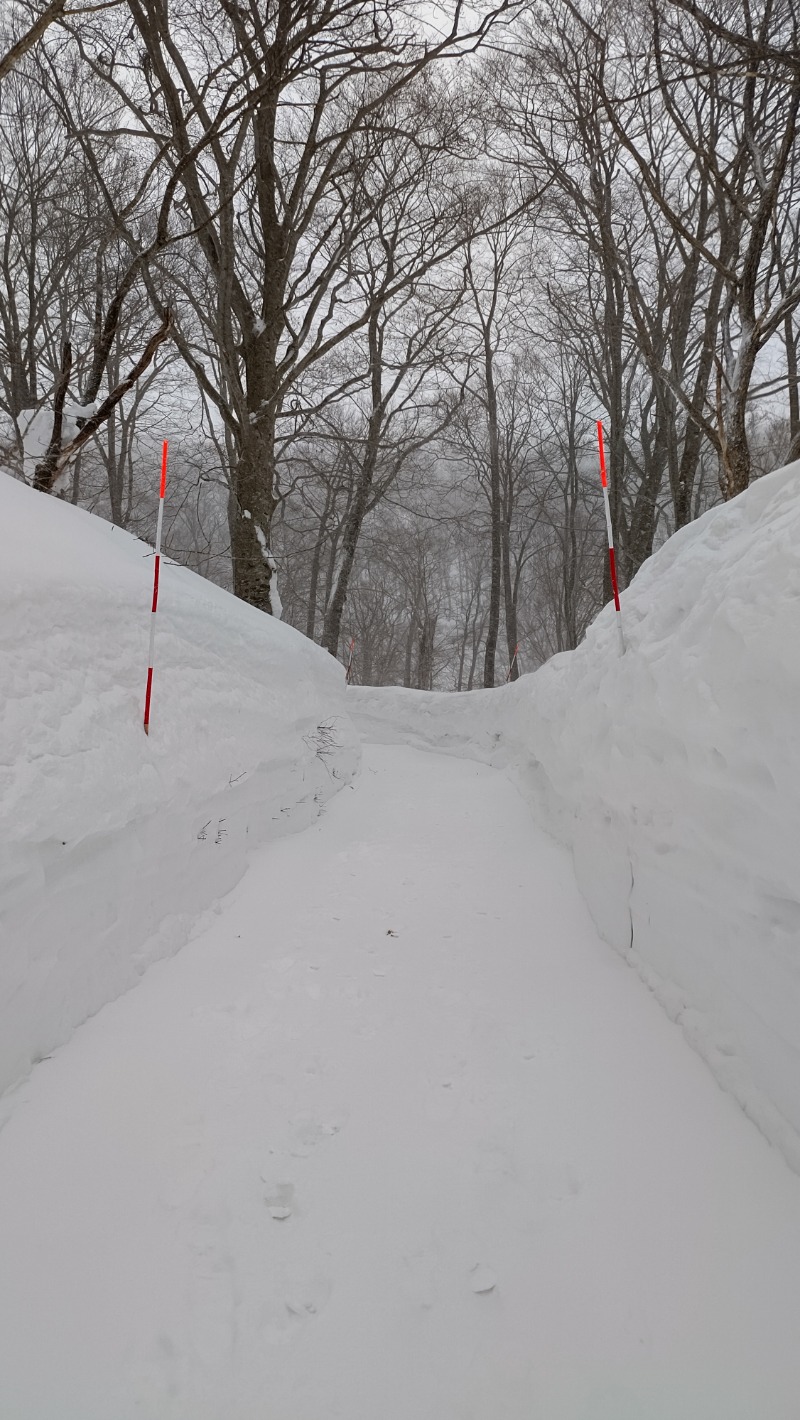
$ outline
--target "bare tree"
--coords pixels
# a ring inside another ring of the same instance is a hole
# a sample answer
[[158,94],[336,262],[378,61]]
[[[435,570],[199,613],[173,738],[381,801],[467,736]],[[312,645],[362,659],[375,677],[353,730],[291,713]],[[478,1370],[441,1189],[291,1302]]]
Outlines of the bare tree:
[[[279,0],[241,5],[229,0],[186,0],[167,9],[166,0],[128,0],[146,60],[136,80],[118,63],[102,70],[100,37],[82,48],[127,103],[141,131],[149,133],[181,193],[178,209],[203,261],[213,300],[204,331],[212,358],[205,361],[181,324],[175,332],[179,350],[230,431],[233,448],[230,516],[236,594],[270,611],[271,525],[275,509],[276,435],[289,391],[332,347],[369,323],[370,315],[350,281],[349,256],[376,214],[372,206],[363,207],[363,175],[375,152],[363,138],[371,124],[374,139],[381,137],[378,115],[436,61],[475,49],[508,0],[468,22],[457,0],[439,33],[416,22],[413,5],[397,0],[377,8],[368,0]],[[413,277],[406,269],[393,276],[390,294],[399,293]],[[165,123],[169,142],[162,153]],[[126,52],[119,37],[116,54]]]
[[[375,506],[376,478],[383,497],[405,465],[442,432],[453,416],[455,404],[443,398],[439,378],[452,351],[454,321],[459,313],[464,277],[458,261],[445,268],[439,253],[450,252],[469,236],[460,192],[454,196],[437,171],[443,138],[438,122],[424,147],[418,134],[387,146],[372,165],[367,180],[370,190],[379,185],[384,195],[380,204],[369,194],[376,209],[374,223],[358,253],[360,268],[354,278],[370,313],[364,340],[365,387],[363,405],[363,429],[354,494],[342,534],[341,555],[332,596],[326,610],[322,644],[336,656],[345,602],[359,538],[368,507]],[[425,272],[418,280],[407,279],[394,297],[398,273]]]
[[[721,490],[730,498],[747,487],[751,476],[746,419],[758,357],[800,306],[800,258],[798,254],[797,178],[799,90],[772,61],[752,53],[747,66],[734,62],[736,45],[688,17],[683,8],[654,9],[645,59],[628,26],[630,46],[620,69],[603,37],[600,81],[605,113],[617,139],[635,165],[642,187],[681,240],[714,272],[721,290],[712,400],[701,424],[719,455]],[[652,165],[652,87],[656,87],[670,148],[683,154],[683,168],[707,197],[704,204],[687,211],[686,185],[664,184],[662,167]],[[762,0],[750,13],[754,38],[765,44],[777,16],[772,0]],[[687,402],[683,386],[662,366],[662,375],[678,398]],[[708,231],[697,223],[705,208],[712,213]],[[696,406],[691,418],[702,421]]]
[[[63,79],[72,95],[66,102],[61,79],[50,84],[52,55],[45,45],[4,81],[5,122],[0,146],[1,202],[5,221],[0,259],[0,341],[4,355],[0,402],[21,443],[23,428],[35,431],[40,457],[32,458],[34,486],[47,492],[54,487],[69,461],[95,436],[148,366],[168,332],[168,319],[152,334],[152,317],[139,286],[139,321],[134,312],[139,262],[119,235],[113,207],[136,206],[141,194],[133,161],[118,145],[101,144],[103,167],[88,141],[93,115],[90,83],[88,115],[84,110],[87,86],[63,40],[55,51],[68,54]],[[97,403],[104,380],[108,393]],[[51,391],[54,408],[46,410]]]
[[[525,249],[529,217],[513,198],[508,184],[495,174],[493,195],[491,176],[487,176],[483,195],[487,207],[494,202],[495,226],[483,239],[472,244],[467,255],[467,301],[462,318],[475,368],[469,383],[470,398],[455,429],[457,441],[488,501],[490,550],[490,585],[483,674],[483,685],[490,688],[496,684],[496,660],[504,593],[504,567],[505,563],[506,610],[515,614],[508,561],[509,518],[513,515],[513,483],[509,476],[509,457],[518,458],[516,435],[509,422],[502,428],[499,387],[509,363],[513,363],[525,288]],[[480,423],[474,417],[478,408],[481,412]],[[513,625],[509,634],[516,636]]]
[[34,47],[50,26],[64,14],[68,0],[50,0],[15,41],[0,56],[0,81],[16,67],[28,51]]

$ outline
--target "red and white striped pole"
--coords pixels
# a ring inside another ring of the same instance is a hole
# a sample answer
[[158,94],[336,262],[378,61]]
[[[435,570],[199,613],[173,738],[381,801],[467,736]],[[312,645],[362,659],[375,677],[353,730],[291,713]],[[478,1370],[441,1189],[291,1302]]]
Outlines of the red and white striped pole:
[[349,684],[351,677],[353,661],[355,638],[351,638],[349,645],[349,656],[346,669],[346,683]]
[[602,420],[597,420],[597,427],[601,478],[603,491],[604,507],[607,530],[610,577],[613,592],[620,646],[620,653],[624,655],[625,645],[622,624],[620,599],[619,594],[612,524],[610,508]]
[[148,665],[144,715],[144,732],[149,735],[150,712],[153,675],[155,622],[158,602],[162,529],[167,473],[168,441],[163,441],[159,502],[155,547],[154,580],[151,614]]
[[511,681],[514,666],[516,662],[519,648],[519,643],[517,643],[511,660],[506,678],[506,684]]

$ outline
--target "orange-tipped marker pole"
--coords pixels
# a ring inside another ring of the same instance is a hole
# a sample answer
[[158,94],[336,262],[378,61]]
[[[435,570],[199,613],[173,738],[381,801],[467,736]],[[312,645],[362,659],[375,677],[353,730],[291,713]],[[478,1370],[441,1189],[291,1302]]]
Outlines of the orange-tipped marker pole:
[[506,683],[510,682],[512,678],[514,666],[517,660],[519,648],[519,643],[517,643],[509,667],[506,678]]
[[610,509],[602,420],[597,420],[597,427],[601,478],[603,491],[604,507],[607,530],[610,577],[613,592],[620,646],[620,653],[624,655],[625,645],[622,624],[620,598],[619,594],[613,533]]
[[163,517],[167,475],[168,441],[163,441],[159,503],[155,547],[154,580],[151,615],[148,665],[144,715],[144,732],[149,734],[151,700],[153,675],[155,623],[158,601]]

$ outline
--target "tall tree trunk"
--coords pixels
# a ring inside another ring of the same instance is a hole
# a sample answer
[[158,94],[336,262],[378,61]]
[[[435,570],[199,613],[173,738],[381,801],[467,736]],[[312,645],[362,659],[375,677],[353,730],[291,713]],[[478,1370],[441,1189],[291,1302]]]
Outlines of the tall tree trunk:
[[[326,569],[323,606],[325,612],[331,602],[336,573],[339,545],[344,525],[341,521],[334,529],[331,537]],[[323,627],[324,625],[324,613],[323,615]]]
[[[459,648],[459,656],[456,689],[458,693],[463,690],[464,672],[466,660],[467,645],[470,637],[471,617],[476,594],[474,590],[471,594],[464,620],[463,634],[460,639]],[[480,601],[479,587],[477,592],[478,600],[478,606]]]
[[74,506],[78,506],[80,495],[80,478],[82,458],[82,454],[80,452],[76,457],[73,469],[71,497],[70,501]]
[[517,612],[517,597],[519,578],[512,575],[511,556],[511,528],[514,511],[514,487],[510,461],[507,457],[504,461],[503,494],[502,544],[502,567],[504,614],[509,669],[508,678],[515,681],[519,675],[518,665],[515,657],[515,652],[518,641]]
[[466,648],[468,636],[468,625],[465,621],[464,631],[459,643],[459,656],[455,688],[457,692],[461,692],[463,688],[463,682],[466,653]]
[[345,521],[342,539],[342,559],[332,598],[326,610],[322,643],[332,656],[337,657],[344,607],[360,535],[367,509],[379,452],[385,411],[382,396],[382,341],[379,323],[379,312],[375,311],[370,319],[368,331],[371,383],[371,411],[364,450],[352,505]]
[[233,588],[235,595],[270,615],[273,611],[271,591],[272,573],[270,542],[271,523],[275,505],[273,497],[274,479],[274,450],[275,414],[269,406],[261,414],[258,423],[244,425],[233,480],[233,495],[229,501],[229,517],[233,570]]
[[312,557],[306,627],[306,636],[313,641],[315,637],[318,592],[321,566],[322,554],[327,533],[328,523],[333,504],[333,499],[330,486],[326,490],[325,503],[321,517]]
[[54,480],[63,443],[63,412],[68,391],[72,365],[72,346],[68,340],[63,346],[62,359],[54,395],[54,416],[50,443],[44,457],[34,470],[33,487],[41,491],[49,491]]
[[794,446],[800,438],[800,389],[798,385],[798,346],[792,315],[787,315],[784,326],[785,332],[789,413],[789,431],[790,447]]
[[[673,501],[676,529],[687,525],[693,518],[693,496],[704,436],[701,420],[705,407],[714,359],[714,334],[717,328],[718,312],[722,288],[722,276],[718,272],[714,278],[711,297],[706,315],[705,335],[692,394],[691,407],[687,414],[687,421],[676,486],[673,490]],[[692,417],[695,410],[698,418]]]
[[[629,572],[631,579],[652,553],[657,519],[658,497],[668,464],[670,443],[674,438],[675,418],[674,400],[668,391],[663,392],[655,385],[655,415],[652,447],[645,442],[645,429],[642,427],[643,475],[636,490],[630,518],[628,541]],[[643,415],[642,426],[646,423]]]
[[418,689],[433,690],[433,666],[435,633],[438,618],[426,610],[423,617],[419,645],[418,676]]
[[510,675],[509,679],[513,681],[519,677],[519,666],[515,654],[518,641],[517,595],[519,579],[512,576],[510,549],[510,529],[505,521],[503,532],[503,583],[506,632]]
[[485,613],[481,616],[480,601],[476,610],[472,628],[472,651],[467,686],[468,691],[474,689],[475,678],[477,669],[480,643],[483,633],[486,617]]
[[490,511],[491,533],[490,593],[487,633],[485,646],[483,683],[485,688],[494,688],[496,681],[496,655],[500,618],[502,578],[502,504],[499,436],[497,398],[494,380],[493,356],[487,327],[484,343],[490,466]]
[[105,455],[112,522],[119,527],[124,526],[123,512],[124,464],[117,447],[117,413],[115,409],[111,414],[107,423],[107,431],[108,445]]
[[745,490],[749,486],[751,471],[751,459],[746,424],[748,395],[758,347],[745,326],[741,336],[742,345],[737,355],[729,383],[725,377],[721,363],[718,363],[717,386],[717,406],[720,441],[720,486],[724,499],[729,500]]
[[342,532],[342,556],[333,594],[325,614],[322,644],[335,658],[338,654],[342,619],[360,535],[367,509],[380,443],[380,431],[382,420],[379,416],[370,420],[370,427],[354,500]]
[[412,674],[413,652],[417,629],[417,604],[416,599],[412,605],[410,618],[406,636],[404,663],[404,688],[412,688]]
[[[592,168],[591,186],[596,210],[604,288],[603,312],[604,352],[607,410],[609,420],[608,441],[608,475],[611,518],[618,549],[618,574],[621,585],[625,586],[629,580],[627,532],[624,522],[623,492],[625,485],[625,465],[624,354],[625,286],[619,270],[614,228],[611,175],[607,170],[603,178],[601,162],[595,162]],[[605,564],[603,598],[606,603],[612,596],[610,568]]]
[[577,528],[577,512],[579,493],[578,457],[576,431],[576,401],[573,397],[570,406],[568,455],[568,474],[564,494],[564,506],[565,522],[563,572],[562,576],[564,617],[567,644],[565,649],[574,649],[578,643],[577,612],[578,545]]

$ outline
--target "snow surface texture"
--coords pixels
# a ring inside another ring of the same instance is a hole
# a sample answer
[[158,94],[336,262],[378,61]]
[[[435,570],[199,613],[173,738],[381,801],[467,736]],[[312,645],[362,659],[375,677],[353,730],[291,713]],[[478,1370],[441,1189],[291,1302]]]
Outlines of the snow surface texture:
[[396,747],[367,747],[358,787],[343,791],[308,831],[255,852],[248,873],[182,952],[153,966],[135,989],[102,1009],[0,1105],[0,1415],[5,1420],[797,1420],[800,1389],[800,1181],[741,1115],[624,962],[599,940],[577,888],[567,851],[538,829],[514,786],[490,767]]
[[347,703],[366,739],[402,742],[477,758],[506,769],[531,803],[540,822],[572,847],[579,884],[601,933],[634,964],[713,1071],[795,1168],[800,1170],[800,740],[800,462],[760,480],[748,492],[673,536],[645,565],[622,599],[627,652],[620,660],[612,607],[604,609],[577,651],[557,656],[537,672],[504,689],[455,696],[394,689],[350,689]]
[[343,669],[300,634],[248,607],[185,569],[162,562],[150,737],[142,729],[154,556],[146,545],[107,523],[0,474],[0,525],[3,529],[0,592],[0,1090],[26,1072],[31,1063],[64,1041],[77,1024],[132,984],[151,962],[182,946],[196,917],[243,875],[248,847],[313,821],[324,802],[356,772],[359,750],[345,709]]

